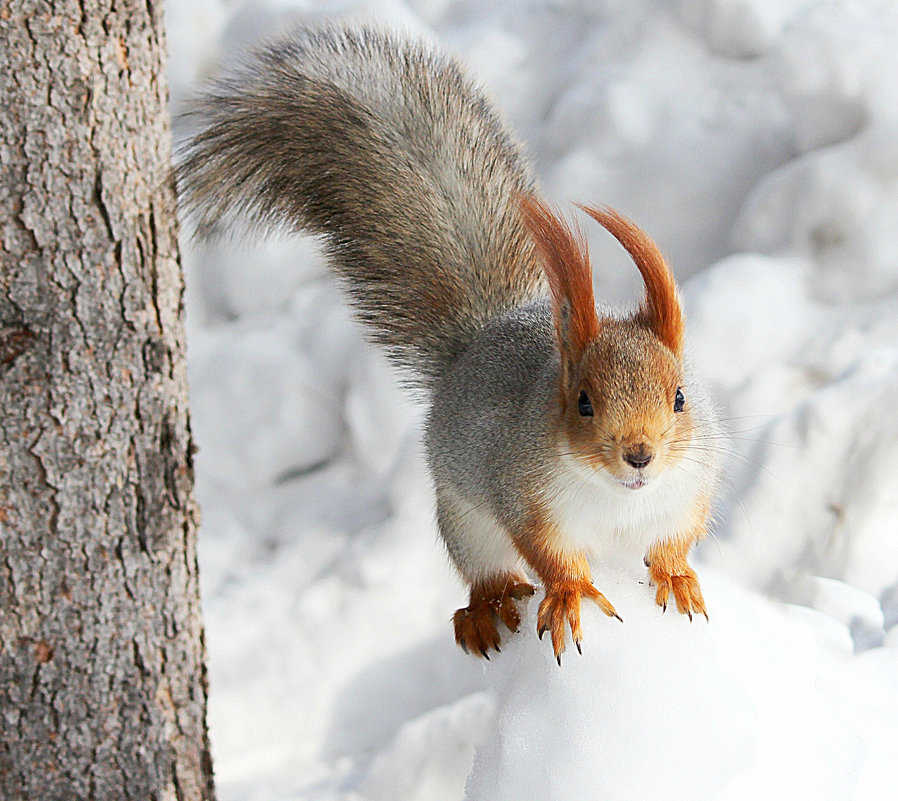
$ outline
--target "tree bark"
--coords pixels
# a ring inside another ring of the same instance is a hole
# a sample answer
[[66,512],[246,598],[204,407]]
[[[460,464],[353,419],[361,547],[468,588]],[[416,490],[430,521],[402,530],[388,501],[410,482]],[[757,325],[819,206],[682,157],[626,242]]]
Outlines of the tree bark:
[[162,0],[0,0],[0,379],[0,799],[26,799],[212,799],[214,794],[205,722],[206,684],[195,549],[198,512],[195,506],[182,321],[183,297],[170,166]]

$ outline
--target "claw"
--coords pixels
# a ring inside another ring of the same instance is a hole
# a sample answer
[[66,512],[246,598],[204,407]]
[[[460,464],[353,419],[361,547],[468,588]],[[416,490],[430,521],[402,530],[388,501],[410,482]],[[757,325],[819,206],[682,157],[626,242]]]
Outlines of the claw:
[[562,662],[561,658],[561,654],[560,653],[556,655],[556,658],[558,666],[561,667]]
[[484,658],[488,661],[490,661],[490,658],[488,653],[486,649],[481,647],[480,652]]
[[521,583],[516,585],[509,591],[509,595],[517,600],[520,600],[526,597],[532,596],[535,592],[535,588],[531,585]]
[[709,622],[709,618],[707,612],[705,611],[703,611],[704,616],[706,620],[706,622]]
[[575,642],[575,644],[579,654],[582,655],[582,650],[581,643],[579,640]]
[[543,636],[548,629],[548,626],[545,625],[539,629],[538,632],[538,640],[542,640]]
[[614,616],[619,622],[623,623],[623,619],[621,618],[619,614],[615,613]]
[[692,623],[693,617],[691,610],[686,610],[690,623],[691,621]]

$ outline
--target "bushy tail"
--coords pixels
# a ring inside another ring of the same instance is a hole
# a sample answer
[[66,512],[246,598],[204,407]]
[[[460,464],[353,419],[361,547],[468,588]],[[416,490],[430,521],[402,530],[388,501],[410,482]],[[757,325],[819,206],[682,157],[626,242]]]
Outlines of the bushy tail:
[[259,51],[230,77],[218,81],[191,109],[194,134],[181,148],[176,174],[182,208],[201,236],[240,216],[255,225],[307,231],[322,235],[333,266],[342,279],[358,313],[397,362],[415,369],[425,385],[431,384],[459,354],[482,325],[498,313],[544,293],[543,276],[521,218],[517,198],[534,187],[524,158],[483,95],[464,76],[456,63],[426,48],[371,29],[326,28],[300,31]]

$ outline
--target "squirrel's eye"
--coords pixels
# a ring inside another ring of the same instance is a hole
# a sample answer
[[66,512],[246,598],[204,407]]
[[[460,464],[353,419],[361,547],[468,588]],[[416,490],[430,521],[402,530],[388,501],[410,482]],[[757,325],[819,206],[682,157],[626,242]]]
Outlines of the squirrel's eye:
[[593,408],[589,397],[586,392],[581,390],[578,402],[578,408],[581,416],[593,416],[594,414]]
[[683,411],[685,402],[685,398],[682,392],[681,388],[677,387],[674,404],[674,412],[678,413]]

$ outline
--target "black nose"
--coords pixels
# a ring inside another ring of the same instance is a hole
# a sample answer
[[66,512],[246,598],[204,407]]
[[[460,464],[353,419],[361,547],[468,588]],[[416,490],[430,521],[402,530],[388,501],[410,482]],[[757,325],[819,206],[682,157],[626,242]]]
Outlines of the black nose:
[[625,462],[635,468],[643,468],[649,464],[653,458],[653,454],[652,453],[641,448],[633,451],[626,451],[623,456]]

